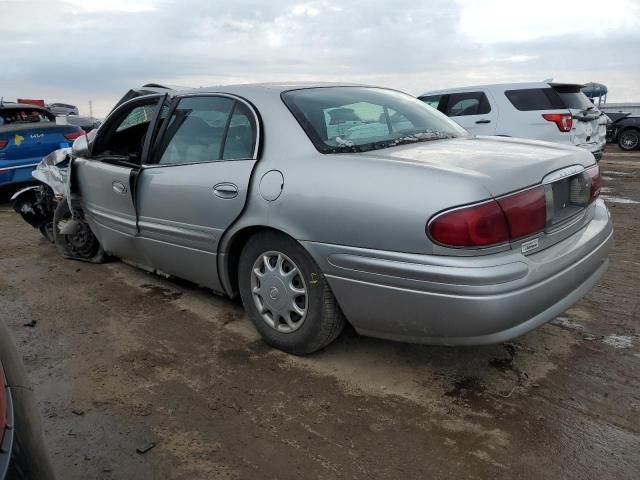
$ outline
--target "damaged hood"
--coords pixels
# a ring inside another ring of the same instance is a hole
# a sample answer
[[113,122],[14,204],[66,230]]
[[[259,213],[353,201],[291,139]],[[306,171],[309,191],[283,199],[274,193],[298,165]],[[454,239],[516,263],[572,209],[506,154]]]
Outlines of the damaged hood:
[[55,195],[60,197],[65,195],[69,163],[71,156],[71,148],[64,148],[56,150],[44,157],[32,173],[32,177],[50,186]]

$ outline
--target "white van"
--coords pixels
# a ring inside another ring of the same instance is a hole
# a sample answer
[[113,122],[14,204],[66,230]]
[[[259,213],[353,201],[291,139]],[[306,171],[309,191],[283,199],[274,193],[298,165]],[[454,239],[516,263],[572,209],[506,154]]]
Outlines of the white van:
[[516,137],[569,144],[584,148],[592,152],[597,160],[601,158],[606,142],[606,128],[607,118],[581,91],[583,85],[539,82],[527,83],[499,84],[451,89],[427,92],[419,96],[421,100],[449,116],[473,135],[492,135]]

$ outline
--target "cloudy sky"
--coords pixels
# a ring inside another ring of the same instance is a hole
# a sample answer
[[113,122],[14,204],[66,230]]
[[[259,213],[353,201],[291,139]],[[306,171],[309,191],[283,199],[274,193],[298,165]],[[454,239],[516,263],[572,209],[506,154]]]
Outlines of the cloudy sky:
[[75,103],[85,115],[91,98],[96,116],[102,116],[129,87],[151,82],[190,86],[201,86],[243,82],[294,80],[352,81],[393,87],[415,94],[432,89],[475,84],[551,79],[574,82],[599,81],[609,86],[609,101],[640,101],[640,0],[454,0],[319,0],[0,0],[2,24],[0,31],[0,95],[12,100],[18,97]]

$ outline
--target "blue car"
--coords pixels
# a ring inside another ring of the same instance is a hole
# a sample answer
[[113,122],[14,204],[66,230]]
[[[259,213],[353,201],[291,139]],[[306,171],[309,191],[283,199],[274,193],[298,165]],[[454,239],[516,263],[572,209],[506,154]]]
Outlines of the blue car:
[[55,116],[46,109],[41,107],[23,104],[0,104],[0,187],[15,184],[32,181],[31,172],[44,156],[55,150],[71,146],[74,140],[85,133],[79,126],[57,124]]

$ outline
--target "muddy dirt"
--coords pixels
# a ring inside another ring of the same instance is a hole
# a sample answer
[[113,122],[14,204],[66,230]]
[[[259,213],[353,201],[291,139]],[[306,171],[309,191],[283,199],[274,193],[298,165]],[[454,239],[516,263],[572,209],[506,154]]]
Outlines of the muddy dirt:
[[331,479],[520,478],[633,479],[640,469],[640,218],[640,196],[640,155],[613,153],[601,163],[616,230],[616,245],[607,277],[586,298],[555,321],[510,343],[476,348],[435,348],[368,339],[347,330],[329,349],[310,357],[296,358],[268,348],[259,339],[239,304],[190,285],[159,278],[118,262],[97,266],[65,260],[5,204],[0,205],[0,314],[15,334],[42,408],[47,439],[60,479]]

